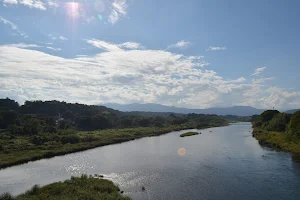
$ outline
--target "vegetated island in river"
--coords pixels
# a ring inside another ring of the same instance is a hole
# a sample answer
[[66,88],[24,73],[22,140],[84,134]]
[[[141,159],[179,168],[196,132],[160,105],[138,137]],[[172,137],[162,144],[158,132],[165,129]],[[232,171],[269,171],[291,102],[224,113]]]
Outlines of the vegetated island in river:
[[101,146],[128,141],[144,137],[156,136],[173,131],[198,128],[197,129],[229,125],[227,121],[215,115],[189,114],[185,115],[181,114],[167,113],[153,114],[149,113],[145,114],[137,112],[132,113],[122,112],[102,106],[92,106],[55,101],[27,101],[21,106],[16,102],[7,98],[8,99],[0,99],[0,168],[3,168],[32,161],[85,150]]
[[108,180],[89,177],[87,175],[83,175],[80,177],[73,177],[69,180],[62,182],[58,182],[54,183],[41,187],[36,185],[26,192],[15,197],[7,193],[0,195],[0,200],[55,200],[78,199],[101,200],[105,199],[124,200],[130,200],[131,198],[122,195],[119,188],[113,184],[114,183]]
[[256,115],[252,117],[253,132],[253,136],[258,140],[260,144],[271,147],[288,152],[293,153],[293,160],[300,162],[300,111],[298,111],[293,114],[281,113],[276,110],[267,110],[260,115]]
[[197,132],[188,132],[181,134],[180,137],[186,137],[190,136],[199,135],[199,133]]

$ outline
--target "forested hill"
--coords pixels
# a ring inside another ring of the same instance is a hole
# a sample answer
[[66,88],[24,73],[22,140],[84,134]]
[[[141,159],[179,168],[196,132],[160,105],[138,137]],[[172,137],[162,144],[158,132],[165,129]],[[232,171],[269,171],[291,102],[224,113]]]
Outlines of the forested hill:
[[169,125],[178,125],[190,122],[203,124],[212,125],[216,122],[216,126],[220,122],[225,121],[214,115],[203,115],[199,114],[177,115],[169,113],[163,116],[143,116],[136,113],[136,114],[125,113],[102,106],[85,105],[76,103],[75,104],[56,101],[27,101],[21,106],[13,100],[6,98],[8,99],[0,99],[0,129],[8,129],[13,133],[24,132],[29,132],[33,133],[40,132],[55,132],[57,128],[61,129],[94,130],[114,128],[123,128],[142,127],[155,126],[159,127]]

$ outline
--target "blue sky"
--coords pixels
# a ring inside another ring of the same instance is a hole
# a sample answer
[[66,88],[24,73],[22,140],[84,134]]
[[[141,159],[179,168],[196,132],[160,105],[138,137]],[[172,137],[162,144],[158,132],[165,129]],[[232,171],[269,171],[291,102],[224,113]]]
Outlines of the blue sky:
[[10,97],[21,103],[27,100],[60,100],[90,104],[113,102],[118,103],[157,103],[192,108],[222,107],[238,105],[247,105],[259,108],[276,108],[281,109],[300,108],[300,87],[299,83],[300,67],[300,38],[299,14],[300,2],[295,0],[278,1],[256,0],[177,0],[89,0],[67,1],[43,0],[0,0],[0,97]]

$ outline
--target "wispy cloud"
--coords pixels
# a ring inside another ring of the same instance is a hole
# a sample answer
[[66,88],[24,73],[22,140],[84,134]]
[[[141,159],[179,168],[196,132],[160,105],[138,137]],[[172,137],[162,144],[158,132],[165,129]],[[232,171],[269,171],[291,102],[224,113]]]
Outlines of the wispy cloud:
[[228,49],[226,47],[222,47],[210,46],[210,47],[205,50],[208,51],[222,51]]
[[89,39],[91,40],[86,40],[86,42],[98,48],[102,49],[106,51],[112,52],[113,51],[120,51],[124,50],[120,48],[119,45],[110,43],[108,42],[103,41],[94,39]]
[[117,46],[121,47],[119,48],[134,49],[143,49],[144,48],[141,44],[134,42],[126,42]]
[[48,6],[53,8],[57,8],[60,7],[59,3],[56,1],[48,0],[47,3]]
[[253,74],[252,75],[252,76],[256,76],[263,72],[266,68],[267,67],[260,67],[262,68],[257,68]]
[[85,17],[85,21],[89,24],[95,20],[96,18],[93,16],[89,16],[91,17]]
[[10,44],[5,46],[10,47],[25,48],[38,48],[43,47],[35,44],[31,44],[19,43],[17,44]]
[[65,37],[58,34],[52,33],[50,33],[47,35],[50,39],[55,40],[60,40],[65,41],[63,40],[67,40],[69,39]]
[[191,43],[187,41],[182,40],[180,41],[175,44],[169,45],[168,48],[185,48],[191,45]]
[[61,48],[47,47],[45,48],[55,51],[61,51],[62,49]]
[[20,0],[19,3],[30,8],[34,8],[42,10],[47,10],[46,6],[45,5],[42,1],[38,0]]
[[62,40],[69,40],[67,38],[63,36],[59,36],[59,39]]
[[274,80],[277,78],[273,77],[268,77],[266,78],[265,78],[252,79],[252,82],[255,84],[260,84],[265,82],[266,81]]
[[127,12],[128,5],[127,4],[127,0],[114,0],[114,2],[112,4],[112,9],[109,16],[109,22],[113,24],[114,24],[119,20],[121,16],[126,16]]
[[16,31],[17,33],[25,38],[29,37],[27,35],[27,34],[20,30],[17,25],[16,25],[10,21],[0,16],[0,22],[4,23],[5,24],[10,26],[11,28],[12,29]]
[[6,4],[18,4],[18,1],[16,0],[3,0],[3,3]]

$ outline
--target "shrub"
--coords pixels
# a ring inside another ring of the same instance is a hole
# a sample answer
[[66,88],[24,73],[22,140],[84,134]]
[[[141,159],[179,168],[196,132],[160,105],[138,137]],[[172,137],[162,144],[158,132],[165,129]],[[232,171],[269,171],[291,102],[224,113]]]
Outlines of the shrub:
[[281,112],[277,111],[279,110],[266,110],[268,111],[264,111],[260,116],[259,121],[264,122],[262,123],[269,121],[276,115]]
[[73,144],[81,142],[80,141],[80,137],[77,135],[69,135],[61,137],[61,143],[65,144],[69,143]]
[[275,115],[269,122],[265,127],[265,129],[269,131],[273,131],[284,132],[291,118],[289,114],[284,113],[280,113],[276,115]]
[[12,195],[8,193],[3,193],[5,194],[0,195],[0,200],[15,200],[15,199]]
[[300,111],[298,111],[294,113],[291,118],[288,128],[288,132],[289,134],[297,137],[300,138]]
[[36,195],[38,192],[40,188],[38,185],[34,185],[31,189],[26,191],[25,194],[26,195]]

